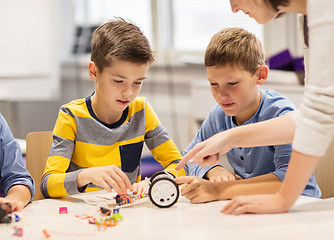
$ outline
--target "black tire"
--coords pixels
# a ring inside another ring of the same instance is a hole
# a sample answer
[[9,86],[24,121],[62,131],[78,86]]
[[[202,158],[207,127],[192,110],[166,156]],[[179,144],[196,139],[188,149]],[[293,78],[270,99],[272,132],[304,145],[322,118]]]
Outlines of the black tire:
[[151,183],[157,179],[160,178],[164,177],[169,178],[174,178],[176,177],[172,174],[168,172],[163,171],[159,171],[155,173],[150,177],[150,181]]

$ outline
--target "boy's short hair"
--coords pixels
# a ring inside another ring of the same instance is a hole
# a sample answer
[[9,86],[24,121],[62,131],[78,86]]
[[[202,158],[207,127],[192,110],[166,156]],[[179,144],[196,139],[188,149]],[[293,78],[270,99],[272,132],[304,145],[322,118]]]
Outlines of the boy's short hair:
[[217,66],[219,67],[228,65],[232,66],[236,65],[254,75],[260,65],[264,65],[265,63],[264,51],[262,45],[260,41],[254,34],[249,32],[242,28],[226,28],[215,34],[213,37],[212,37],[208,46],[205,53],[205,66]]
[[128,22],[121,18],[115,18],[115,20],[109,21],[96,29],[93,34],[92,39],[91,61],[95,63],[98,69],[102,72],[103,68],[112,64],[112,60],[116,59],[136,63],[144,64],[153,62],[155,58],[149,42],[139,27],[130,22]]

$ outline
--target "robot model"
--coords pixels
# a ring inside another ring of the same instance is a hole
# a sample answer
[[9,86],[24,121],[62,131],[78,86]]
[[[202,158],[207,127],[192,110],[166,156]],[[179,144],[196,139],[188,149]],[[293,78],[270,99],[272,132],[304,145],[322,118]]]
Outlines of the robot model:
[[152,175],[152,177],[146,181],[149,181],[149,187],[148,194],[142,194],[140,195],[131,193],[124,195],[118,195],[115,197],[116,203],[119,207],[131,206],[139,203],[141,199],[149,197],[150,201],[156,206],[162,208],[167,208],[173,206],[177,201],[179,197],[179,189],[178,185],[174,182],[174,175],[170,173],[166,171],[160,171]]

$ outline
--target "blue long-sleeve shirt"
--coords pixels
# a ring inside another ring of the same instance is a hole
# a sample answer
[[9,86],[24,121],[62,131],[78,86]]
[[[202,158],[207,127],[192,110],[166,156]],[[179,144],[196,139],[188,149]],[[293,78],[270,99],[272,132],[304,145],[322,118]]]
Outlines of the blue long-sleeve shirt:
[[[275,174],[283,182],[288,165],[292,149],[291,144],[287,144],[285,145],[281,145],[245,148],[233,148],[226,154],[227,158],[235,173],[245,179],[271,173]],[[243,125],[259,122],[283,115],[296,109],[293,103],[282,95],[273,90],[261,90],[261,101],[257,111],[248,121],[246,121]],[[220,132],[233,128],[238,126],[233,121],[232,117],[225,114],[222,108],[217,103],[202,124],[201,128],[197,133],[195,137],[183,153],[184,156],[189,150],[193,148],[195,144],[203,141]],[[321,197],[321,192],[316,182],[315,176],[313,174],[308,183],[303,193],[303,195],[315,197]],[[198,165],[192,165],[188,164],[189,170],[189,175],[194,175],[202,178],[206,172],[217,165],[209,167],[201,167]]]
[[34,180],[24,166],[21,151],[18,142],[14,138],[4,117],[0,113],[0,177],[0,197],[6,196],[10,188],[15,185],[23,185],[27,186],[30,190],[31,194],[31,202],[35,192]]

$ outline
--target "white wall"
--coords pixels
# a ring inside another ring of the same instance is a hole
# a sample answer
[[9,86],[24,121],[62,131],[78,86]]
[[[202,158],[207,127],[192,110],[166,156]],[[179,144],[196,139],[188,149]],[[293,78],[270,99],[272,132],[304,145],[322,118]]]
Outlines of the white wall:
[[0,0],[0,28],[1,32],[0,45],[0,99],[7,101],[41,100],[56,99],[59,95],[59,57],[58,59],[59,45],[58,23],[59,14],[57,0],[28,0],[12,0],[8,1]]
[[264,47],[267,58],[282,51],[282,50],[289,49],[292,55],[296,57],[303,57],[302,42],[301,38],[298,32],[297,21],[297,15],[294,13],[289,13],[284,16],[273,21],[269,22],[264,25]]

